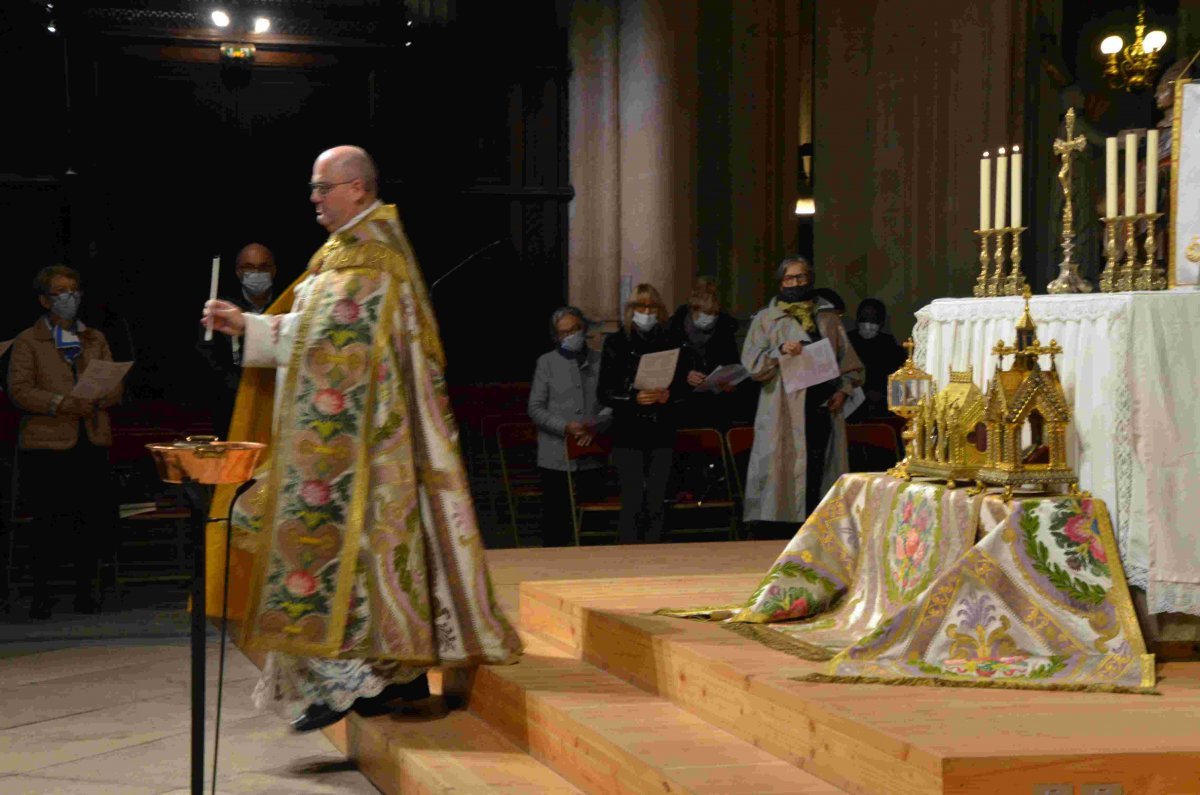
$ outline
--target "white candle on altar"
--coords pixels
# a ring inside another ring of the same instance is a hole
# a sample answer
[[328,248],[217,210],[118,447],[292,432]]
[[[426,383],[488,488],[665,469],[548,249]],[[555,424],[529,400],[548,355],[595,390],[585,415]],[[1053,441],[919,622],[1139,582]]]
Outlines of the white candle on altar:
[[1005,228],[1007,220],[1007,197],[1008,159],[1004,148],[1000,148],[998,153],[997,164],[995,206],[995,228],[1000,229]]
[[[220,257],[213,257],[209,298],[210,301],[217,299],[219,277],[220,263]],[[204,337],[205,341],[211,341],[213,337],[213,331],[211,321],[207,326]]]
[[1118,140],[1115,136],[1106,138],[1106,200],[1105,211],[1107,219],[1117,217],[1118,154]]
[[1146,179],[1145,210],[1147,214],[1157,213],[1157,190],[1159,133],[1158,129],[1150,129],[1147,133]]
[[984,152],[980,162],[980,215],[979,230],[984,231],[991,229],[991,164],[989,152]]
[[1136,215],[1136,179],[1137,157],[1137,133],[1128,133],[1125,140],[1125,188],[1124,215],[1131,216]]
[[1012,151],[1011,164],[1012,177],[1011,182],[1011,224],[1014,228],[1022,226],[1022,192],[1021,188],[1022,174],[1022,155],[1018,146],[1014,146]]

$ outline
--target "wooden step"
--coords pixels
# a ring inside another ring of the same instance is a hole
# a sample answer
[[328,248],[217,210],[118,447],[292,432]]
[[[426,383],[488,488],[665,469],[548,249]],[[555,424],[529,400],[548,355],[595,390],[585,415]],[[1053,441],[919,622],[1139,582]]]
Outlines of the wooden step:
[[528,639],[525,656],[518,665],[480,668],[470,689],[470,709],[507,738],[587,793],[610,795],[632,793],[706,793],[728,795],[783,793],[832,795],[845,792],[721,730],[682,709],[539,640]]
[[1175,663],[1160,667],[1162,697],[1105,694],[803,683],[791,679],[825,667],[771,649],[711,624],[650,615],[655,608],[737,603],[754,589],[760,577],[745,574],[521,583],[520,624],[599,667],[664,698],[734,736],[852,792],[897,794],[1030,792],[1036,784],[1122,784],[1125,793],[1200,792],[1200,668],[1200,664]]
[[492,793],[566,795],[581,791],[495,731],[479,718],[461,709],[434,718],[396,715],[366,719],[353,714],[343,721],[325,730],[334,745],[356,761],[362,773],[378,788],[389,795],[432,795],[436,793]]

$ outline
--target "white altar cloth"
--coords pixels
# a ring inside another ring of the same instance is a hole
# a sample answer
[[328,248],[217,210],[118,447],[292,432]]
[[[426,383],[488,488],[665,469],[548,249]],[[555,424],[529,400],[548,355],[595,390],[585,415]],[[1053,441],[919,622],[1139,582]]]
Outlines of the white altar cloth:
[[[1146,590],[1149,611],[1200,614],[1200,291],[1032,297],[1031,310],[1042,344],[1056,339],[1065,351],[1058,361],[1061,380],[1074,413],[1068,457],[1080,476],[1080,486],[1106,501],[1113,515],[1124,567],[1130,583]],[[997,366],[991,350],[1000,339],[1011,344],[1024,299],[1008,298],[938,300],[916,312],[914,360],[943,385],[950,371],[973,367],[975,382],[983,389]]]

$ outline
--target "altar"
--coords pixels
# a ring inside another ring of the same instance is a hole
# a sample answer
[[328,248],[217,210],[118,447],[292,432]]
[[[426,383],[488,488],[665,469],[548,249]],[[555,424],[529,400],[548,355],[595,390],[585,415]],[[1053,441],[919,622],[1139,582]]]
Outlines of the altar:
[[[1055,339],[1064,350],[1058,372],[1074,414],[1067,453],[1083,487],[1109,505],[1128,583],[1146,591],[1149,611],[1200,614],[1200,354],[1200,290],[1072,295],[1043,295],[1032,297],[1031,311],[1043,344]],[[999,341],[1011,338],[1023,304],[1020,297],[940,299],[916,312],[914,360],[940,383],[947,383],[950,370],[972,369],[975,383],[983,388],[997,365],[991,348]]]

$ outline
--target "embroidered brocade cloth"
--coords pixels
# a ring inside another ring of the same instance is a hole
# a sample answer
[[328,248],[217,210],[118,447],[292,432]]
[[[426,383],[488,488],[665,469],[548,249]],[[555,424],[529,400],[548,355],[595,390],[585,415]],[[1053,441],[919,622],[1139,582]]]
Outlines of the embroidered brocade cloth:
[[959,683],[998,682],[1020,686],[1076,686],[1146,688],[1154,686],[1153,656],[1147,654],[1129,596],[1107,510],[1100,500],[1074,496],[1044,496],[1006,501],[996,494],[974,494],[936,484],[903,481],[881,474],[843,475],[782,553],[747,602],[725,621],[742,634],[808,659],[827,660],[829,676],[891,681],[933,678]]

